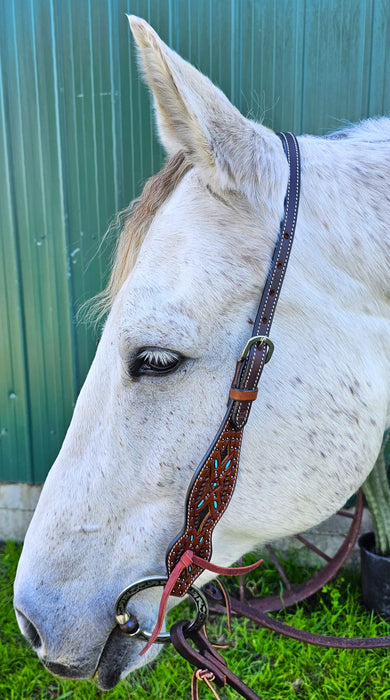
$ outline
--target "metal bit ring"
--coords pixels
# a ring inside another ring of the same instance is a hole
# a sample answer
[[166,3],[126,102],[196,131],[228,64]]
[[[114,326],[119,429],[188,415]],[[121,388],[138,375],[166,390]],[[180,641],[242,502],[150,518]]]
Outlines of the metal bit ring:
[[[142,591],[150,588],[159,586],[164,587],[168,579],[167,577],[155,576],[139,580],[123,590],[120,594],[115,604],[115,614],[116,620],[120,628],[130,636],[147,641],[152,636],[152,631],[143,630],[138,626],[134,625],[134,618],[127,612],[126,608],[129,601],[133,596]],[[207,621],[208,615],[208,605],[207,600],[203,592],[195,586],[191,586],[187,593],[196,605],[197,611],[196,617],[193,619],[186,629],[185,636],[190,633],[201,629]],[[156,643],[168,643],[171,641],[169,632],[165,633],[161,633],[156,639]],[[126,630],[127,623],[131,623],[131,631]]]

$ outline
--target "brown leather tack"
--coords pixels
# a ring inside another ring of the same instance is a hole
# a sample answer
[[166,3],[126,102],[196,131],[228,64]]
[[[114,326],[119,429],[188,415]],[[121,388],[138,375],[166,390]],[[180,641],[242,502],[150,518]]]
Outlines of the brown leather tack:
[[237,389],[232,387],[230,390],[229,398],[233,400],[242,401],[252,401],[256,400],[258,393],[257,389],[252,391],[243,389]]
[[[222,516],[230,502],[235,487],[242,439],[242,431],[235,431],[231,426],[228,411],[223,423],[209,452],[204,458],[201,464],[201,468],[196,473],[188,495],[185,526],[171,545],[167,555],[167,569],[169,576],[180,558],[187,550],[191,550],[204,559],[210,561],[212,552],[212,535],[215,526]],[[196,578],[202,573],[202,568],[194,564],[190,566],[181,573],[171,593],[174,596],[182,597]]]
[[170,631],[171,640],[175,648],[183,658],[184,658],[191,664],[199,669],[207,669],[214,675],[215,683],[222,688],[226,684],[228,685],[246,700],[261,700],[261,698],[229,669],[225,660],[217,651],[212,644],[202,632],[198,631],[190,636],[193,646],[188,642],[185,632],[188,625],[187,621],[179,621],[173,625]]
[[[200,463],[191,481],[187,494],[185,522],[181,531],[169,546],[166,557],[167,570],[169,575],[185,552],[190,550],[203,559],[210,561],[212,553],[212,535],[216,525],[228,507],[234,491],[237,477],[243,429],[248,418],[252,402],[257,398],[257,389],[263,368],[269,356],[269,346],[265,343],[255,343],[256,339],[268,339],[271,326],[290,254],[298,211],[300,175],[298,143],[291,133],[281,133],[280,137],[288,160],[290,173],[285,202],[285,210],[271,264],[254,323],[248,352],[238,360],[225,417],[210,447]],[[188,589],[202,572],[203,568],[194,564],[187,567],[180,575],[171,593],[179,597],[185,595]]]

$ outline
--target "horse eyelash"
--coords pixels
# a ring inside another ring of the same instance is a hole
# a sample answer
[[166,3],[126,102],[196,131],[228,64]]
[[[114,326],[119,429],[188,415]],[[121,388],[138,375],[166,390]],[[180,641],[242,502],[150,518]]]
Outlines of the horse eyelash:
[[[182,358],[180,354],[173,351],[167,350],[160,348],[152,348],[146,348],[138,352],[134,359],[129,366],[129,375],[135,379],[138,378],[144,374],[154,375],[163,374],[167,374],[172,371],[173,372],[180,365]],[[149,368],[142,369],[143,364],[151,365]],[[153,365],[157,366],[154,372]]]
[[144,350],[138,354],[136,359],[139,361],[144,361],[156,364],[160,364],[164,366],[168,366],[173,361],[178,359],[178,354],[167,350],[150,348]]

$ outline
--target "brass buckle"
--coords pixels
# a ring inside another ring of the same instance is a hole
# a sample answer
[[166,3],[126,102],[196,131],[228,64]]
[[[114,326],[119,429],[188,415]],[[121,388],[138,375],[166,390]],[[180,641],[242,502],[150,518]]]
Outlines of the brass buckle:
[[265,364],[268,363],[271,358],[274,351],[274,345],[272,341],[266,336],[254,336],[249,339],[244,348],[242,352],[240,357],[240,361],[243,361],[246,357],[248,353],[252,346],[256,344],[260,347],[266,345],[268,349],[265,361]]

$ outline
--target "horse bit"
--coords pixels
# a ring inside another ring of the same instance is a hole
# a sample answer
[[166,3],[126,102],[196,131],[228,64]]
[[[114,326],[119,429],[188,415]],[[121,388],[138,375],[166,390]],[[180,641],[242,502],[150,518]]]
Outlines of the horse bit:
[[[252,403],[257,397],[257,388],[264,366],[271,358],[274,347],[269,335],[286,270],[295,232],[300,192],[300,157],[298,144],[294,135],[288,132],[279,133],[289,166],[289,177],[279,235],[258,309],[251,336],[245,346],[237,363],[225,415],[216,436],[193,476],[187,492],[185,526],[169,546],[166,556],[167,577],[155,576],[140,580],[126,588],[119,596],[115,605],[116,620],[122,632],[146,641],[142,654],[154,643],[172,642],[179,653],[204,674],[220,686],[228,684],[247,700],[260,700],[259,696],[229,670],[224,660],[201,631],[208,617],[208,604],[205,594],[192,584],[205,569],[221,574],[238,575],[254,569],[260,562],[248,567],[226,568],[211,564],[213,531],[229,504],[236,484],[243,431],[249,416]],[[249,605],[244,612],[254,621],[277,632],[315,644],[348,648],[374,648],[390,646],[390,636],[370,640],[333,637],[302,632],[265,614],[251,614]],[[155,586],[164,586],[158,621],[153,632],[140,629],[138,622],[126,609],[130,599],[139,592]],[[166,601],[170,595],[181,597],[188,594],[198,609],[193,622],[182,621],[174,624],[169,633],[160,633],[164,618]],[[187,642],[191,639],[196,649]]]

